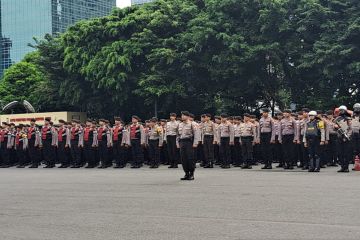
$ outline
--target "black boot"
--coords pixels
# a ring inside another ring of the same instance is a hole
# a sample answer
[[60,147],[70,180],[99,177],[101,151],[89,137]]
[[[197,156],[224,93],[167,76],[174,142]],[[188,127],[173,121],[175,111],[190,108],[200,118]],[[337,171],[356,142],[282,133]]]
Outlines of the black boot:
[[191,181],[194,180],[194,174],[192,171],[189,175],[188,179],[186,179]]
[[189,173],[186,173],[184,177],[179,180],[188,180],[189,178]]

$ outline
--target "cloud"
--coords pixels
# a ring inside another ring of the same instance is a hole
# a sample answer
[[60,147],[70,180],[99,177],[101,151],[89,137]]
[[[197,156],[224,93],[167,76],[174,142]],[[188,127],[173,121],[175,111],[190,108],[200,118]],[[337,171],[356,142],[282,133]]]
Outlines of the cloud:
[[117,6],[121,8],[123,8],[131,5],[131,0],[117,0]]

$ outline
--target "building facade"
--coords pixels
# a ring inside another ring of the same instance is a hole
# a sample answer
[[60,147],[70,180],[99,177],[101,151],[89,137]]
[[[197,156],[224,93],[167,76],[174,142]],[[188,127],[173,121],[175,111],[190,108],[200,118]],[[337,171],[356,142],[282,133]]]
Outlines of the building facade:
[[46,33],[53,34],[64,32],[68,26],[72,25],[80,20],[108,15],[116,4],[116,0],[0,0],[0,78],[5,70],[12,64],[21,60],[25,55],[34,49],[28,45],[34,42],[33,38],[42,38]]
[[154,1],[152,0],[131,0],[131,5],[137,5],[146,3]]

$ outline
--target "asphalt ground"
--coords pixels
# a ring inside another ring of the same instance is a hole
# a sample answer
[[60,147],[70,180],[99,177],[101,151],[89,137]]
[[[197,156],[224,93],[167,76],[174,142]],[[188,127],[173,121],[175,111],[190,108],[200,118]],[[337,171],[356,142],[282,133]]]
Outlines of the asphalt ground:
[[164,166],[157,169],[40,169],[0,169],[0,240],[61,240],[134,239],[164,240],[175,239],[217,239],[310,239],[335,239],[360,239],[360,172],[337,173],[337,168],[321,169],[321,173],[310,173],[298,170],[260,170],[260,165],[251,170],[242,170],[238,168],[224,169],[198,169],[195,173],[195,181],[179,181],[183,174],[181,169],[168,169]]

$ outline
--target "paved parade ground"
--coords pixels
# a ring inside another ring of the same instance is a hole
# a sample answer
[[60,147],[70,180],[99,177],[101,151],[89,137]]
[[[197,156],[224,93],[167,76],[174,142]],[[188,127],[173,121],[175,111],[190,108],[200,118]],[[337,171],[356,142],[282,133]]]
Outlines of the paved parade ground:
[[260,170],[260,165],[252,170],[242,170],[234,168],[228,170],[216,169],[197,169],[194,181],[181,182],[179,178],[183,175],[181,169],[168,169],[164,167],[157,169],[65,169],[0,169],[0,240],[65,240],[150,239],[156,240],[212,239],[216,240],[227,239],[337,239],[360,239],[360,172],[345,174],[336,173],[337,168],[328,168],[317,174],[298,171],[271,170],[267,171]]

